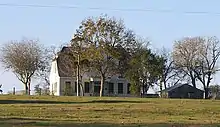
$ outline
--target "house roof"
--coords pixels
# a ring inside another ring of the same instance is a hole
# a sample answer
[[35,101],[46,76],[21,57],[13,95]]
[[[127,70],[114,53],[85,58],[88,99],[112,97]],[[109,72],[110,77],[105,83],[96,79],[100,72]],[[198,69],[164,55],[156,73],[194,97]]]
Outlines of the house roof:
[[57,53],[59,54],[58,55],[56,59],[57,63],[58,71],[59,76],[62,77],[70,77],[75,75],[76,73],[75,68],[77,67],[73,66],[76,64],[74,62],[75,60],[71,53],[72,53],[70,47],[63,47],[61,51]]
[[[191,87],[194,87],[186,83],[184,84],[178,83],[180,84],[177,84],[166,89],[165,89],[161,91],[165,91],[169,92],[173,90],[182,86],[187,85]],[[201,91],[203,90],[201,90],[197,88],[195,88]]]

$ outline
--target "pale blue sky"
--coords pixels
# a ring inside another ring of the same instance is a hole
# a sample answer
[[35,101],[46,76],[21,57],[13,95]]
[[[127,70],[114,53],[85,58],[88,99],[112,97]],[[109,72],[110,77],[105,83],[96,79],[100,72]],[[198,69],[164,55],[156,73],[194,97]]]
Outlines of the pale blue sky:
[[[220,37],[220,14],[215,14],[220,12],[220,7],[219,9],[220,1],[218,0],[210,0],[212,1],[204,0],[109,0],[108,2],[104,0],[1,0],[0,4],[12,3],[15,4],[29,4],[52,5],[59,5],[78,6],[81,8],[75,9],[45,8],[14,7],[4,6],[0,6],[0,44],[4,43],[10,40],[18,40],[25,36],[31,38],[39,38],[41,42],[47,45],[54,45],[58,46],[69,41],[71,37],[82,20],[89,16],[98,16],[101,14],[108,14],[109,16],[113,16],[124,19],[126,26],[136,32],[140,36],[147,38],[152,41],[153,47],[158,48],[164,46],[171,49],[174,40],[179,39],[185,36],[215,36]],[[4,91],[12,90],[13,85],[18,89],[23,89],[23,86],[12,73],[8,72],[3,73],[4,69],[0,68],[0,83],[2,83]],[[155,10],[152,12],[117,11],[103,10],[92,10],[84,9],[90,7],[112,8],[123,9],[150,9]],[[203,12],[210,12],[207,14],[196,14],[182,13],[185,12],[192,12],[190,11]],[[159,10],[165,10],[173,10],[173,13],[163,13],[157,11]]]

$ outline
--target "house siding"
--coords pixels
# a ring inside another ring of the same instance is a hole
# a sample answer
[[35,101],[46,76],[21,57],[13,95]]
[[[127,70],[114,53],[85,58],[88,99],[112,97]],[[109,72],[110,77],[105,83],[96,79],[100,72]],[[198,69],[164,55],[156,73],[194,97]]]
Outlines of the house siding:
[[[51,95],[60,96],[64,96],[66,93],[65,88],[66,88],[65,84],[67,83],[65,82],[70,82],[71,86],[69,91],[72,93],[67,95],[76,96],[76,91],[75,86],[76,78],[70,77],[60,77],[60,73],[59,75],[57,60],[54,60],[51,65],[50,80],[50,91]],[[114,75],[114,76],[107,78],[106,77],[106,82],[104,83],[103,92],[103,96],[119,96],[124,97],[133,96],[129,94],[128,93],[128,87],[127,89],[128,82],[126,79],[122,78],[118,78],[118,75]],[[94,85],[95,87],[94,81],[96,82],[100,82],[100,78],[95,75],[98,75],[94,72],[88,72],[83,75],[82,80],[84,96],[99,96],[99,91],[96,93],[94,93]],[[123,93],[118,94],[118,83],[123,83]],[[109,82],[113,83],[114,87],[113,89],[113,93],[109,93],[109,87],[108,82]],[[89,92],[87,93],[85,93],[85,82],[89,82]],[[92,78],[91,80],[91,77],[95,77],[97,78]],[[54,89],[55,85],[57,87]],[[100,85],[99,83],[98,85]]]
[[69,77],[61,77],[60,80],[60,90],[59,88],[60,95],[65,95],[65,94],[67,91],[65,84],[66,86],[66,82],[70,82],[70,84],[71,90],[68,89],[69,92],[67,93],[70,95],[75,95],[75,91],[74,93],[75,89],[75,80],[73,78]]
[[[127,93],[127,87],[128,83],[125,79],[124,81],[111,80],[111,84],[112,82],[114,86],[113,93],[109,93],[109,86],[107,82],[105,82],[103,89],[103,96],[117,96],[122,97],[131,96],[131,95]],[[59,86],[57,90],[58,91],[57,94],[53,94],[57,96],[61,96],[65,95],[65,83],[67,82],[71,82],[71,87],[72,91],[71,96],[76,96],[75,88],[77,87],[75,87],[76,83],[75,85],[76,80],[74,78],[68,77],[62,77],[55,80],[59,83],[56,84]],[[83,79],[82,85],[83,83],[83,88],[84,96],[99,96],[99,91],[96,93],[94,93],[94,87],[95,85],[94,82],[91,82],[87,79]],[[119,94],[118,91],[118,83],[122,83],[123,85],[123,93]],[[89,92],[85,93],[85,83],[88,82],[89,84]],[[96,79],[96,81],[100,82],[100,81]],[[101,86],[99,85],[95,84],[97,85],[96,86]]]
[[57,62],[55,61],[53,61],[51,66],[50,77],[50,95],[55,95],[59,96],[60,95],[60,91],[59,93],[60,89],[60,79],[57,69]]

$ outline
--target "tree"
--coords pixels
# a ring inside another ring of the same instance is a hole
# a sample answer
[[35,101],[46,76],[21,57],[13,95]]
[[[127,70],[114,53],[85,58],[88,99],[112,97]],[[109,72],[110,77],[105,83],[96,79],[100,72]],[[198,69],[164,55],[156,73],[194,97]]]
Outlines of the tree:
[[71,46],[70,50],[71,52],[71,56],[69,56],[73,58],[72,62],[73,62],[74,69],[77,70],[76,77],[77,75],[77,96],[78,94],[79,88],[78,88],[80,85],[80,91],[82,96],[84,95],[82,81],[82,77],[87,71],[88,73],[90,69],[89,64],[90,64],[86,56],[85,57],[85,53],[87,49],[85,46],[85,44],[83,40],[77,36],[75,36],[71,41]]
[[18,41],[12,41],[3,45],[3,46],[1,49],[1,59],[0,59],[3,65],[6,70],[11,70],[22,83],[24,84],[26,93],[30,95],[31,80],[36,72],[36,71],[40,69],[43,62],[42,59],[43,54],[41,45],[39,45],[38,40],[34,40],[25,39]]
[[198,57],[196,63],[196,68],[194,69],[194,73],[195,73],[198,79],[202,84],[205,92],[205,97],[206,99],[209,98],[209,87],[214,75],[215,75],[218,70],[219,72],[218,66],[217,68],[218,61],[220,54],[220,45],[218,38],[214,37],[196,37],[199,42],[200,42],[202,49],[197,57]]
[[199,39],[201,38],[182,38],[184,39],[175,42],[173,52],[173,57],[175,68],[177,68],[179,71],[184,73],[190,77],[192,85],[195,87],[196,87],[196,75],[194,71],[196,67],[197,56],[199,56],[202,49],[202,44],[201,46]]
[[169,88],[168,84],[171,85],[169,84],[175,85],[181,81],[183,81],[185,78],[185,74],[184,74],[176,68],[175,68],[174,64],[174,60],[173,60],[171,52],[164,48],[163,47],[160,53],[159,52],[160,56],[159,58],[160,62],[159,61],[160,65],[159,66],[162,71],[160,74],[160,80],[159,87],[160,85],[160,90],[161,92],[163,88],[163,86],[166,90],[168,86]]
[[173,60],[172,60],[169,52],[164,48],[163,47],[162,52],[159,59],[160,61],[160,66],[158,67],[162,68],[159,70],[162,70],[160,76],[160,91],[162,91],[163,86],[166,90],[167,87],[167,84],[168,80],[169,80],[174,76],[176,75],[172,73],[173,71]]
[[192,83],[195,87],[196,79],[200,81],[202,83],[205,93],[205,98],[208,98],[209,87],[214,74],[219,70],[217,67],[218,59],[220,55],[220,53],[219,40],[215,37],[194,37],[190,38],[186,38],[181,41],[180,41],[175,45],[174,52],[175,63],[179,68],[185,72],[190,76],[192,80]]
[[44,95],[49,95],[50,93],[49,89],[50,85],[49,77],[51,69],[51,64],[53,59],[55,58],[56,54],[56,47],[52,46],[50,47],[45,48],[45,50],[41,50],[44,52],[42,57],[42,61],[43,61],[41,65],[41,68],[37,70],[36,74],[38,79],[39,79],[39,83],[36,85],[40,85],[38,87],[42,88],[41,89],[41,94]]
[[131,82],[132,87],[134,91],[135,92],[139,93],[141,89],[143,94],[147,93],[150,87],[154,86],[159,79],[160,78],[159,75],[161,74],[162,70],[161,66],[160,68],[161,62],[161,61],[160,57],[153,53],[152,52],[151,50],[145,47],[141,47],[141,48],[137,50],[137,51],[133,56],[129,63],[129,68],[126,74],[127,79]]
[[116,73],[119,63],[120,53],[118,49],[119,48],[127,49],[125,50],[131,52],[134,46],[135,46],[134,35],[132,31],[126,30],[124,25],[122,21],[121,20],[117,20],[114,18],[110,18],[107,16],[99,16],[101,17],[93,18],[88,18],[82,22],[74,37],[80,39],[80,41],[84,43],[86,48],[85,56],[87,57],[91,66],[90,66],[94,71],[96,73],[100,76],[101,80],[100,97],[102,96],[103,91],[103,87],[106,77]]

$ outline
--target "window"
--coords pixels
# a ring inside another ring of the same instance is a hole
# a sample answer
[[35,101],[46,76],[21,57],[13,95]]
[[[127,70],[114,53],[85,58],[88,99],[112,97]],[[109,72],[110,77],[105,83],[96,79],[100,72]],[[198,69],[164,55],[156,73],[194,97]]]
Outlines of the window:
[[100,91],[100,86],[94,86],[94,93],[99,93]]
[[77,91],[77,82],[75,82],[75,94]]
[[64,91],[64,95],[69,96],[72,94],[72,90],[71,83],[70,81],[66,81],[65,84]]
[[130,94],[130,88],[131,84],[129,82],[127,85],[127,94]]
[[109,87],[109,93],[114,93],[114,83],[108,83]]
[[96,85],[100,85],[101,83],[101,81],[94,81],[95,86]]
[[89,82],[86,82],[84,83],[85,87],[85,93],[89,93],[90,91],[89,86],[90,88],[90,86]]
[[70,88],[71,86],[71,82],[67,81],[66,83],[65,81],[65,86],[66,88]]
[[[75,93],[77,93],[77,82],[75,82]],[[78,90],[80,94],[80,85],[79,83]]]
[[123,94],[123,83],[118,83],[118,94]]

